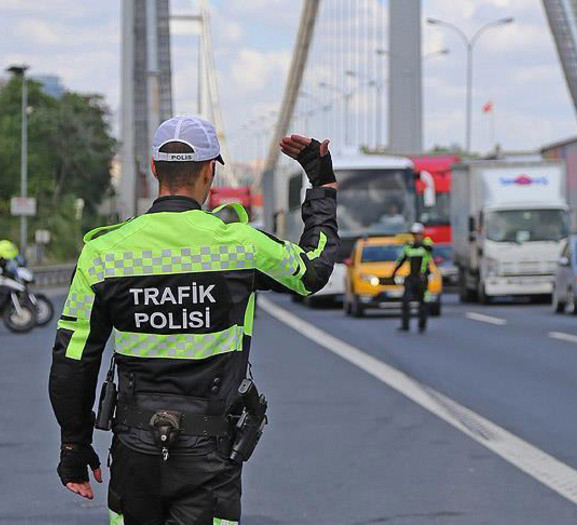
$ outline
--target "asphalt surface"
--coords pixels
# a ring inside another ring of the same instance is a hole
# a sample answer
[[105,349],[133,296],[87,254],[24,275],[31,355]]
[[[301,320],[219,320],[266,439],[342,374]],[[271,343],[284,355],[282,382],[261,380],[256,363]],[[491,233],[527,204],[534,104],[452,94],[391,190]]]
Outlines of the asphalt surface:
[[[270,424],[244,474],[243,525],[326,524],[336,525],[403,524],[536,524],[576,524],[577,507],[455,429],[369,375],[259,310],[255,328],[252,358],[254,376],[269,400]],[[554,315],[546,304],[459,305],[454,295],[446,298],[442,317],[432,319],[427,335],[397,333],[398,316],[377,311],[362,319],[345,318],[338,308],[308,309],[281,296],[270,296],[276,303],[343,340],[414,377],[577,469],[577,403],[577,342],[550,338],[550,332],[577,336],[577,318]],[[66,492],[56,476],[59,436],[47,397],[47,377],[54,329],[53,325],[20,337],[0,328],[0,524],[99,524],[107,522],[105,488],[99,487],[94,502],[86,502]],[[95,444],[104,463],[110,436],[97,431]],[[470,313],[488,316],[490,320],[471,319]]]

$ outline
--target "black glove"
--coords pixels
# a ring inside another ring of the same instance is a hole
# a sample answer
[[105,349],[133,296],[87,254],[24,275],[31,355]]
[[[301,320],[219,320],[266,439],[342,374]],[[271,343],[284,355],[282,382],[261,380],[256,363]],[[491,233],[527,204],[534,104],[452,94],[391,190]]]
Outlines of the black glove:
[[297,160],[303,168],[313,187],[318,187],[327,184],[337,182],[333,170],[330,152],[321,157],[320,152],[321,143],[313,138],[310,143],[298,155]]
[[100,467],[100,461],[98,456],[91,445],[79,444],[62,444],[61,449],[60,462],[57,469],[58,474],[64,486],[68,483],[80,483],[89,481],[88,470],[87,465],[94,471]]

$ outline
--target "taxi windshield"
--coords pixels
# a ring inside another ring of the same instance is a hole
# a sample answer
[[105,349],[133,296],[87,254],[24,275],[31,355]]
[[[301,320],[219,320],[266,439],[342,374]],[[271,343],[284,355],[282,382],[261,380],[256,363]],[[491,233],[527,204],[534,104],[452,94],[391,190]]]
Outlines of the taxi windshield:
[[378,262],[393,262],[397,260],[402,250],[402,246],[396,245],[378,245],[374,246],[364,246],[361,257],[361,262],[365,263]]

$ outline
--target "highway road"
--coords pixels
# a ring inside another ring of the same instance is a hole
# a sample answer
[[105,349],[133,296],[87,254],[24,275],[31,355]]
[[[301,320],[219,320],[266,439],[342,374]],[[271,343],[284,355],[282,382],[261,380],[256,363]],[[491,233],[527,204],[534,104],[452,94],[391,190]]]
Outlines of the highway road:
[[[338,308],[307,309],[283,296],[268,294],[261,296],[253,347],[253,372],[270,405],[270,423],[253,459],[245,469],[243,525],[328,524],[335,525],[404,524],[508,524],[575,524],[577,516],[577,318],[553,315],[548,305],[511,303],[485,306],[459,304],[454,296],[446,296],[443,317],[433,319],[426,335],[397,333],[398,317],[393,313],[375,312],[362,319],[345,318]],[[21,337],[0,329],[0,446],[0,524],[106,524],[106,500],[103,486],[93,502],[85,502],[66,492],[55,475],[59,438],[47,397],[47,379],[54,325]],[[109,436],[97,431],[96,445],[104,463]]]

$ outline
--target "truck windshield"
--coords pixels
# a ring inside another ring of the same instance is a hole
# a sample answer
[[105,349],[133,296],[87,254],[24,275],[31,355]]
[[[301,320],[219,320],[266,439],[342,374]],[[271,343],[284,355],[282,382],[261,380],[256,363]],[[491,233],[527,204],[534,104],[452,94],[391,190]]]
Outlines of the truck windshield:
[[426,226],[446,226],[450,224],[450,193],[437,193],[435,197],[435,204],[431,207],[425,206],[423,193],[417,195],[417,207],[418,221],[422,223]]
[[563,210],[509,210],[488,212],[485,221],[485,230],[487,239],[498,242],[513,242],[518,243],[544,241],[558,241],[568,236],[568,220],[567,213]]
[[370,170],[337,170],[337,177],[339,184],[338,206],[337,210],[339,229],[348,233],[380,233],[393,234],[407,231],[410,224],[414,219],[414,194],[412,188],[412,175],[410,170],[394,169],[374,169]]
[[365,263],[378,262],[389,262],[396,261],[398,258],[402,249],[402,246],[396,245],[383,245],[379,246],[365,246],[362,251],[361,262]]

